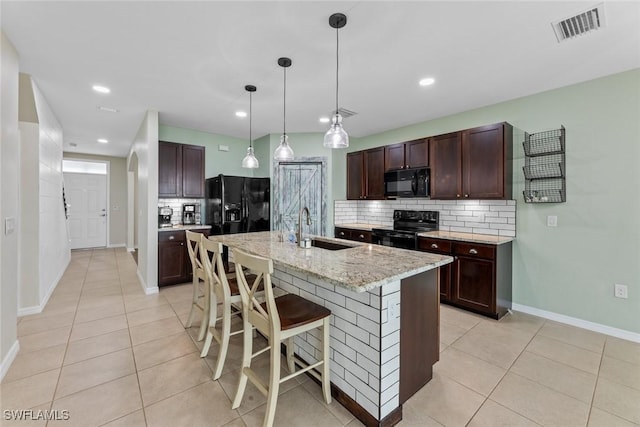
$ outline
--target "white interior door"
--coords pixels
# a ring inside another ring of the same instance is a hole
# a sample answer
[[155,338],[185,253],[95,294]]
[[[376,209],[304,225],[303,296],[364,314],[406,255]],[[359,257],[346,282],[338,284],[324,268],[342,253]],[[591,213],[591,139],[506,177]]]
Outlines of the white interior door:
[[107,186],[106,175],[75,173],[64,173],[65,187],[67,198],[70,245],[71,249],[106,247],[107,211]]

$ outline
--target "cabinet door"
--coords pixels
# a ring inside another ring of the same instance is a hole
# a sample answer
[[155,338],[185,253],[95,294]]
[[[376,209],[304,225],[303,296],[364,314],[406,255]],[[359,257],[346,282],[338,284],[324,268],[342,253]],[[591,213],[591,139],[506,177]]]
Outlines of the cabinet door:
[[364,152],[365,173],[365,182],[366,184],[364,197],[368,199],[384,199],[384,156],[385,154],[384,147],[374,148]]
[[429,146],[428,139],[427,138],[406,142],[405,145],[405,165],[407,168],[428,167],[429,165]]
[[400,143],[396,144],[385,146],[385,171],[397,169],[401,169],[405,168],[405,143]]
[[360,152],[347,153],[347,200],[357,200],[363,198],[363,176],[364,172],[363,161],[363,153],[361,150]]
[[181,144],[159,141],[159,148],[158,192],[159,197],[182,197],[182,155]]
[[459,132],[432,137],[429,142],[429,155],[431,166],[431,199],[453,199],[460,198],[462,193],[461,167],[462,165],[461,154],[461,136]]
[[485,314],[493,315],[495,311],[495,262],[491,260],[462,256],[458,256],[455,262],[455,276],[453,290],[453,302],[460,305]]
[[186,145],[182,145],[182,195],[186,198],[200,198],[204,197],[205,153],[205,147],[201,146]]
[[463,190],[464,198],[481,199],[498,199],[505,198],[505,151],[503,133],[503,124],[497,124],[463,131],[462,140],[462,156]]
[[[444,255],[452,255],[452,245],[451,241],[419,237],[418,242],[418,249],[424,251]],[[443,302],[451,302],[452,298],[451,291],[452,269],[452,263],[439,267],[440,276],[439,280],[440,292],[440,300]]]
[[165,242],[158,245],[158,282],[159,286],[187,282],[185,251],[185,246],[184,242]]
[[351,240],[351,229],[343,228],[339,227],[335,227],[334,230],[334,234],[335,238],[345,239],[347,240]]

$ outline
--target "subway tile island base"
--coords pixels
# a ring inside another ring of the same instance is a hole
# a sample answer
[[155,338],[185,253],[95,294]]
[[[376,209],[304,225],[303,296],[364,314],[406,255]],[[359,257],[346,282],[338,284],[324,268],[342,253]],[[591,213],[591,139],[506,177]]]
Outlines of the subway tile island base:
[[[280,241],[280,232],[259,232],[209,237],[233,249],[238,248],[250,253],[272,259],[274,264],[273,284],[285,292],[296,294],[329,308],[331,312],[330,358],[332,391],[334,397],[367,426],[394,425],[402,419],[402,404],[432,378],[432,366],[439,358],[439,267],[452,261],[452,257],[321,237],[314,239],[312,248],[301,248],[296,244]],[[317,333],[313,331],[295,339],[295,354],[310,364],[316,362],[321,350],[321,342]]]

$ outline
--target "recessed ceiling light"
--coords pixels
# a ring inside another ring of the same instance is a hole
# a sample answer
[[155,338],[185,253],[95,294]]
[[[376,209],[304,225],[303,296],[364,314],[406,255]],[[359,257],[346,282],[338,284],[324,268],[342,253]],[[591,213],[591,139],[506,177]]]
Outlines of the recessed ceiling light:
[[120,111],[114,108],[102,106],[99,106],[98,109],[102,111],[114,113],[118,113],[116,112]]
[[101,138],[97,140],[97,142],[105,144],[108,143],[108,140],[103,138]]
[[427,86],[432,85],[435,81],[435,79],[433,78],[424,78],[419,81],[419,85],[422,86]]
[[99,93],[106,94],[110,93],[111,90],[108,87],[100,85],[93,85],[92,88],[95,91]]
[[330,121],[331,120],[327,117],[320,117],[319,120],[321,123],[329,123]]
[[238,117],[243,118],[247,117],[247,113],[243,111],[238,111],[234,114]]

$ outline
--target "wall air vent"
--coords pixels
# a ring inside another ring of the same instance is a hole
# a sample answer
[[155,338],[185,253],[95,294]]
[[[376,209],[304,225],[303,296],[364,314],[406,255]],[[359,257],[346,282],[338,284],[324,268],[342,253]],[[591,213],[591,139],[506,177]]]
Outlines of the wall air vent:
[[[340,107],[338,110],[341,115],[344,119],[355,115],[359,113]],[[335,110],[333,110],[327,114],[328,117],[332,117],[335,113]]]
[[599,29],[605,26],[604,4],[602,3],[598,5],[575,15],[552,23],[558,42],[562,42]]

